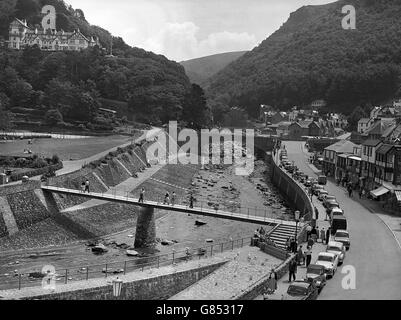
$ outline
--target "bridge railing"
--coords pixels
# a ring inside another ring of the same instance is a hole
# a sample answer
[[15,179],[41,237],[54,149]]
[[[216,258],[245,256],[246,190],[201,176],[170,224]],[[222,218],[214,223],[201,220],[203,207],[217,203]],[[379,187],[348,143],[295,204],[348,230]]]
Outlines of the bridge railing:
[[[167,206],[164,208],[168,211],[168,207],[183,206],[188,209],[194,209],[201,212],[209,213],[212,211],[223,214],[228,214],[233,216],[237,215],[241,215],[241,217],[251,219],[256,217],[265,221],[269,221],[276,224],[281,224],[285,221],[294,221],[292,215],[283,207],[263,207],[257,206],[253,207],[240,205],[234,202],[227,204],[227,200],[223,197],[215,199],[207,199],[207,197],[196,197],[193,203],[193,208],[190,207],[190,203],[189,196],[176,196],[174,202],[171,196],[168,203],[163,195],[148,197],[145,191],[144,204],[152,204],[152,201],[159,206]],[[113,187],[104,192],[89,191],[89,195],[104,197],[122,201],[125,200],[138,202],[139,199],[139,191],[136,191],[138,194],[134,194],[131,190],[124,188]],[[56,183],[50,179],[44,185],[55,188],[60,191],[64,189],[71,190],[75,190],[79,192],[76,196],[88,194],[77,188],[72,182],[67,180],[63,183]],[[103,200],[108,201],[108,199]]]
[[31,287],[39,287],[46,288],[46,286],[66,284],[77,281],[83,281],[98,278],[104,278],[121,275],[131,272],[136,271],[144,272],[145,270],[156,269],[164,266],[204,259],[226,251],[231,251],[251,244],[251,238],[249,237],[215,244],[207,245],[192,249],[188,248],[182,250],[174,251],[165,254],[104,263],[100,264],[91,264],[82,262],[79,266],[74,266],[67,268],[57,268],[49,274],[43,274],[41,270],[7,275],[0,275],[0,290],[20,289]]

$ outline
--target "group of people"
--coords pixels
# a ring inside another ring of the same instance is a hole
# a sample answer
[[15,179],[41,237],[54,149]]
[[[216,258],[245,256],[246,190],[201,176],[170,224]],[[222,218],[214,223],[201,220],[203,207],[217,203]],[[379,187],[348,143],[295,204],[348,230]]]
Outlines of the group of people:
[[[163,204],[165,204],[169,205],[170,203],[170,195],[168,191],[167,191],[164,198]],[[175,206],[174,205],[176,200],[176,193],[173,191],[171,198],[171,205]]]
[[318,226],[314,226],[308,225],[306,229],[307,233],[307,239],[308,243],[313,241],[313,243],[315,242],[319,242],[320,239],[322,244],[323,243],[327,244],[330,237],[330,230],[331,232],[330,226],[326,231],[325,228],[321,228],[320,231]]
[[86,181],[82,181],[81,186],[81,192],[83,193],[87,192],[90,193],[90,183],[88,179],[84,180]]
[[[170,193],[167,191],[164,197],[163,204],[171,205],[174,206],[176,202],[176,194],[173,190],[171,197],[170,198]],[[145,188],[142,187],[140,193],[138,202],[143,203],[144,203]],[[195,199],[191,193],[189,200],[189,207],[192,208],[193,208],[193,204]]]
[[258,241],[267,243],[268,244],[274,246],[276,246],[276,243],[272,240],[271,239],[264,228],[262,227],[261,227],[255,231],[254,234],[254,238],[258,239]]
[[288,237],[287,241],[286,242],[286,247],[288,252],[296,253],[297,251],[297,242],[295,238],[296,237]]

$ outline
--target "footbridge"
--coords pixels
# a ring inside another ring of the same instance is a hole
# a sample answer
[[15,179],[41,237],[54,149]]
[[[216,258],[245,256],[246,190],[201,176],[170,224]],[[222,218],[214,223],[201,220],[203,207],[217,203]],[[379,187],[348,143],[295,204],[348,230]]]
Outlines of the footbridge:
[[85,193],[79,190],[47,185],[42,185],[42,190],[46,192],[87,198],[133,205],[142,207],[138,219],[135,242],[135,247],[146,247],[153,246],[156,238],[154,214],[154,209],[173,211],[173,212],[212,217],[262,225],[275,226],[279,225],[288,226],[295,226],[295,222],[271,218],[268,211],[254,208],[237,208],[237,212],[221,210],[218,208],[212,208],[200,206],[195,206],[191,208],[188,204],[166,204],[162,202],[148,200],[141,203],[138,198],[132,197],[128,191],[125,195],[121,195],[106,193],[101,193],[93,192]]

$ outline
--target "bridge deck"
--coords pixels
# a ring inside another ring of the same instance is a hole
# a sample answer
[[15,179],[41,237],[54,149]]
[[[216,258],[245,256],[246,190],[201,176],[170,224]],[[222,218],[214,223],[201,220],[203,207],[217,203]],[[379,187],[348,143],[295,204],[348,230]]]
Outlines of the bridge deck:
[[280,224],[284,225],[295,226],[295,222],[271,218],[261,215],[261,216],[249,214],[237,213],[200,207],[196,207],[190,208],[189,206],[177,204],[173,205],[169,205],[154,201],[144,201],[143,203],[138,201],[140,199],[129,197],[128,192],[126,196],[92,192],[88,193],[84,193],[80,190],[64,188],[55,186],[47,186],[43,185],[42,189],[46,191],[62,194],[73,195],[88,198],[134,205],[142,207],[151,207],[157,209],[167,210],[176,212],[206,216],[239,221],[258,224],[261,225],[270,225],[274,226]]

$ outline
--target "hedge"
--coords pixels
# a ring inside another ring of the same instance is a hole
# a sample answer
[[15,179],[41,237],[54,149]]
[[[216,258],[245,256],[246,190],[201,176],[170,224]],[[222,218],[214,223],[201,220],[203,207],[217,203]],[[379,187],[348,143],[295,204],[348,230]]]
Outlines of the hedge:
[[61,161],[60,163],[53,165],[47,166],[42,168],[34,169],[30,171],[21,173],[12,174],[10,177],[10,181],[17,181],[21,180],[23,176],[33,177],[36,176],[42,175],[48,172],[50,171],[48,170],[52,170],[56,171],[59,170],[63,168],[63,165]]

